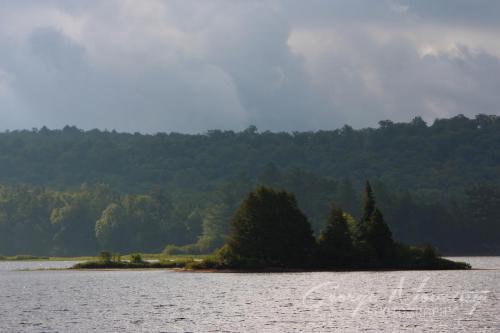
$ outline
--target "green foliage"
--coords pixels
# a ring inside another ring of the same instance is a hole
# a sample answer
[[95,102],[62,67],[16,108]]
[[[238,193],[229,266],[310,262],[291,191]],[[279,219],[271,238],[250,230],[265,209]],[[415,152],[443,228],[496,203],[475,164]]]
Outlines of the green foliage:
[[221,261],[219,257],[216,255],[212,255],[207,257],[202,260],[197,261],[193,261],[186,264],[185,268],[188,269],[196,270],[205,269],[223,269],[227,268]]
[[[238,208],[231,222],[229,234],[224,245],[212,255],[200,260],[189,258],[183,261],[162,260],[157,262],[148,262],[143,260],[142,255],[138,253],[130,255],[130,261],[112,260],[110,252],[101,252],[100,261],[93,261],[76,264],[73,268],[174,268],[197,269],[283,270],[294,269],[387,269],[391,268],[406,269],[469,269],[470,265],[463,263],[456,263],[439,257],[433,247],[427,246],[420,248],[412,247],[393,242],[392,234],[375,202],[372,192],[367,182],[366,198],[371,202],[369,206],[365,204],[365,212],[368,208],[373,211],[366,225],[366,232],[356,243],[352,243],[351,217],[333,205],[324,228],[315,243],[312,234],[311,225],[299,209],[293,194],[260,185],[255,191],[249,193]],[[174,248],[165,249],[171,252]]]
[[431,261],[436,259],[439,257],[435,249],[430,245],[425,245],[422,250],[422,259],[425,261]]
[[140,263],[144,262],[144,261],[141,254],[139,253],[135,253],[130,255],[130,262],[133,263]]
[[189,223],[193,223],[192,210],[188,209],[184,210],[184,206],[174,205],[167,195],[153,191],[147,194],[136,194],[122,195],[115,192],[105,185],[83,185],[75,191],[59,191],[27,186],[17,187],[0,186],[0,253],[10,255],[21,253],[34,253],[38,255],[78,256],[91,254],[103,249],[122,252],[158,252],[169,242],[184,244],[194,241],[199,231]]
[[163,260],[150,262],[148,261],[143,261],[140,255],[134,259],[133,257],[131,261],[116,261],[112,260],[108,261],[101,260],[97,261],[87,261],[75,264],[72,268],[75,269],[151,269],[174,268],[185,268],[189,265],[195,261],[191,258],[182,258],[170,260]]
[[112,256],[110,252],[106,251],[101,251],[99,255],[99,259],[103,262],[107,263],[112,261]]
[[364,188],[363,197],[363,208],[362,212],[361,217],[358,223],[356,233],[356,237],[357,241],[361,241],[367,237],[367,233],[368,225],[373,214],[375,209],[375,200],[371,186],[369,182],[367,181]]
[[[358,237],[357,242],[353,242],[353,234],[359,230],[354,225],[354,219],[332,204],[327,221],[317,240],[317,248],[315,252],[308,240],[311,234],[307,219],[302,219],[293,196],[289,193],[261,186],[254,192],[249,193],[238,209],[232,221],[229,235],[224,246],[203,261],[187,266],[192,269],[220,269],[267,270],[279,267],[286,269],[294,268],[333,269],[470,269],[470,265],[463,263],[456,263],[439,257],[435,249],[428,245],[422,248],[413,247],[393,242],[392,232],[385,222],[382,213],[377,207],[370,184],[367,181],[365,189],[365,202],[361,216],[365,218],[365,233]],[[288,237],[297,233],[292,242]],[[286,249],[288,254],[279,251]],[[294,248],[288,246],[295,243]],[[295,219],[300,222],[292,223]]]
[[126,232],[123,225],[126,223],[125,219],[126,215],[124,209],[120,206],[112,202],[102,213],[100,217],[95,224],[95,234],[97,239],[102,247],[111,249],[112,250],[123,250],[125,245],[125,240],[123,236]]
[[393,259],[394,246],[392,238],[392,233],[385,221],[380,209],[376,207],[375,197],[370,183],[367,181],[365,185],[363,197],[363,207],[360,220],[358,222],[355,232],[355,245],[358,258],[362,262],[374,264],[382,263],[387,264]]
[[101,211],[106,207],[106,203],[114,199],[115,195],[108,186],[102,185],[90,186],[83,184],[77,192],[56,194],[60,201],[50,214],[50,222],[57,229],[53,237],[54,248],[56,252],[66,255],[78,255],[87,254],[96,248],[96,239],[94,234],[95,224]]
[[196,244],[190,244],[181,246],[173,245],[175,244],[170,244],[166,246],[162,253],[165,255],[181,255],[190,254],[192,255],[205,253],[207,252],[202,252],[198,243],[194,243]]
[[[0,133],[0,217],[0,251],[2,255],[31,254],[75,256],[95,253],[102,248],[128,253],[136,251],[159,252],[168,244],[183,252],[209,252],[220,246],[228,232],[229,218],[247,191],[259,184],[295,192],[299,207],[308,217],[317,235],[326,219],[331,202],[335,202],[359,222],[368,220],[372,213],[357,212],[362,200],[356,193],[362,188],[364,179],[369,178],[377,195],[377,204],[396,239],[415,244],[432,243],[442,252],[500,254],[499,194],[500,174],[500,116],[479,115],[472,119],[461,116],[437,120],[429,126],[419,117],[408,123],[382,121],[379,128],[354,129],[348,126],[332,131],[282,133],[260,132],[253,128],[240,132],[214,130],[200,135],[169,134],[143,135],[94,130],[84,131],[68,126],[61,130],[15,131]],[[103,213],[111,204],[120,207],[121,214]]]
[[322,262],[326,266],[340,267],[348,265],[353,261],[353,249],[352,236],[344,212],[340,209],[334,206],[332,206],[329,217],[324,228],[321,232],[318,238],[318,246]]
[[227,233],[230,219],[233,211],[226,203],[217,203],[208,207],[203,219],[202,228],[203,231],[197,243],[198,251],[201,253],[207,253],[211,252],[215,249],[222,246],[224,242],[224,239]]
[[384,220],[382,214],[378,208],[374,208],[373,212],[367,225],[366,236],[366,242],[374,251],[374,257],[370,258],[371,259],[380,262],[389,262],[392,260],[393,252],[393,246],[392,233],[387,225]]
[[[380,128],[353,129],[349,126],[331,131],[280,133],[245,131],[237,133],[232,131],[213,131],[197,135],[186,135],[177,133],[149,135],[121,133],[95,130],[84,131],[71,127],[61,130],[12,131],[0,133],[0,182],[8,184],[32,184],[64,189],[75,188],[84,182],[109,184],[123,193],[145,193],[157,184],[177,194],[210,190],[245,173],[254,179],[265,166],[273,164],[279,172],[288,167],[301,169],[319,176],[340,179],[347,175],[353,180],[381,178],[388,186],[414,189],[420,192],[432,190],[445,195],[483,181],[499,182],[500,176],[497,167],[499,158],[500,120],[498,116],[478,115],[473,120],[460,115],[449,119],[439,119],[429,126],[419,118],[407,123],[381,122]],[[348,207],[339,202],[348,211]]]
[[451,261],[440,257],[439,256],[434,248],[428,245],[421,247],[410,246],[399,243],[394,243],[394,249],[393,266],[403,269],[469,269],[472,267],[467,263]]
[[467,199],[466,204],[466,209],[461,216],[460,220],[465,236],[463,241],[477,247],[482,247],[484,252],[491,254],[496,253],[494,243],[498,241],[500,233],[500,186],[496,184],[479,184],[467,190],[466,195]]
[[375,200],[372,188],[371,189],[371,185],[368,180],[365,185],[363,200],[363,209],[362,214],[361,221],[366,224],[372,217],[375,210]]
[[295,197],[288,192],[275,190],[271,188],[260,186],[255,191],[248,194],[239,207],[231,221],[229,233],[226,242],[225,250],[221,255],[224,262],[233,264],[251,260],[259,265],[276,266],[286,265],[287,266],[304,265],[312,254],[314,243],[311,227],[307,219],[298,207]]

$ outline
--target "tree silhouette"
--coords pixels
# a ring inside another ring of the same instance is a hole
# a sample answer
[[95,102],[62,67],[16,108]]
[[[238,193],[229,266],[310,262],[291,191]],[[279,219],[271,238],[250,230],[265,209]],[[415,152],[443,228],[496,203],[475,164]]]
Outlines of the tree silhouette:
[[292,267],[305,265],[314,248],[314,240],[310,223],[298,207],[294,195],[284,191],[279,191],[266,187],[258,187],[255,191],[248,194],[239,207],[231,221],[229,233],[224,251],[224,258],[225,262],[242,263],[249,260],[254,265],[260,265],[267,266],[271,265]]
[[352,238],[348,226],[347,221],[342,210],[332,205],[331,211],[325,227],[321,232],[318,238],[318,244],[322,262],[328,267],[336,267],[348,265],[352,261],[353,249]]

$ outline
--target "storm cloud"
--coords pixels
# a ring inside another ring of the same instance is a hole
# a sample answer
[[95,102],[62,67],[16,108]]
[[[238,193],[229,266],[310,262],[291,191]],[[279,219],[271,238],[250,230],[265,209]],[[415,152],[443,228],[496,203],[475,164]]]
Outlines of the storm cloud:
[[429,121],[458,114],[473,115],[479,113],[500,114],[500,38],[500,5],[495,0],[389,1],[350,0],[212,1],[111,1],[0,1],[0,130],[39,127],[59,128],[68,124],[87,129],[95,128],[147,132],[169,131],[194,133],[216,128],[240,130],[252,124],[263,130],[309,130],[338,128],[346,123],[356,127],[373,126],[383,119],[406,121],[418,115]]

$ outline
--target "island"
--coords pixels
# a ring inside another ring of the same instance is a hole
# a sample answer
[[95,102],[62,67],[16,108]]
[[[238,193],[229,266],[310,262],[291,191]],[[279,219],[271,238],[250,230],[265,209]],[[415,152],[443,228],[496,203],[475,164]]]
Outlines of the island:
[[231,219],[229,231],[223,246],[210,255],[198,260],[187,258],[172,260],[144,261],[140,255],[132,255],[130,260],[124,261],[118,256],[113,256],[107,252],[102,252],[99,260],[83,262],[73,265],[73,269],[94,269],[173,268],[189,270],[238,271],[319,271],[374,270],[436,270],[471,269],[470,264],[453,261],[440,257],[431,245],[411,246],[397,242],[393,239],[391,230],[385,222],[382,211],[377,207],[374,194],[369,181],[365,185],[361,218],[356,221],[333,203],[324,227],[316,238],[308,219],[300,209],[294,195],[284,190],[261,186],[246,195]]

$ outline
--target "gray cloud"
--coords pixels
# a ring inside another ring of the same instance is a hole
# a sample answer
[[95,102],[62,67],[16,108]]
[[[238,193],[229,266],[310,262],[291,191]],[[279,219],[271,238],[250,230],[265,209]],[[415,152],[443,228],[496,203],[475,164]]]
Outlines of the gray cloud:
[[436,20],[459,24],[486,26],[490,25],[499,27],[500,23],[500,3],[496,0],[442,0],[438,1],[432,0],[398,0],[398,3],[408,7],[409,11],[421,18],[426,19]]
[[471,7],[472,2],[459,1],[449,8],[430,1],[395,1],[375,2],[364,0],[338,1],[217,1],[182,1],[46,1],[0,2],[0,128],[61,127],[69,123],[84,128],[103,128],[130,131],[155,132],[159,131],[202,132],[212,128],[241,129],[253,123],[262,129],[281,130],[307,130],[336,128],[348,123],[358,127],[373,125],[380,119],[407,120],[419,114],[429,120],[461,113],[471,115],[478,113],[499,114],[500,99],[496,91],[500,83],[500,46],[495,38],[497,25],[491,18],[499,8],[495,1],[481,1],[481,6]]
[[338,40],[334,35],[330,44],[328,37],[319,39],[324,43],[319,54],[314,53],[317,48],[316,41],[308,34],[296,37],[296,45],[307,57],[311,58],[310,65],[317,89],[330,96],[330,101],[335,112],[346,115],[350,123],[358,127],[374,124],[379,120],[386,119],[405,121],[416,116],[422,116],[429,121],[441,117],[447,117],[459,114],[473,116],[478,113],[500,114],[500,96],[495,92],[500,85],[500,58],[482,51],[473,51],[464,46],[459,46],[451,53],[443,52],[421,55],[413,44],[404,39],[398,38],[379,44],[371,39],[368,33],[352,32]]

